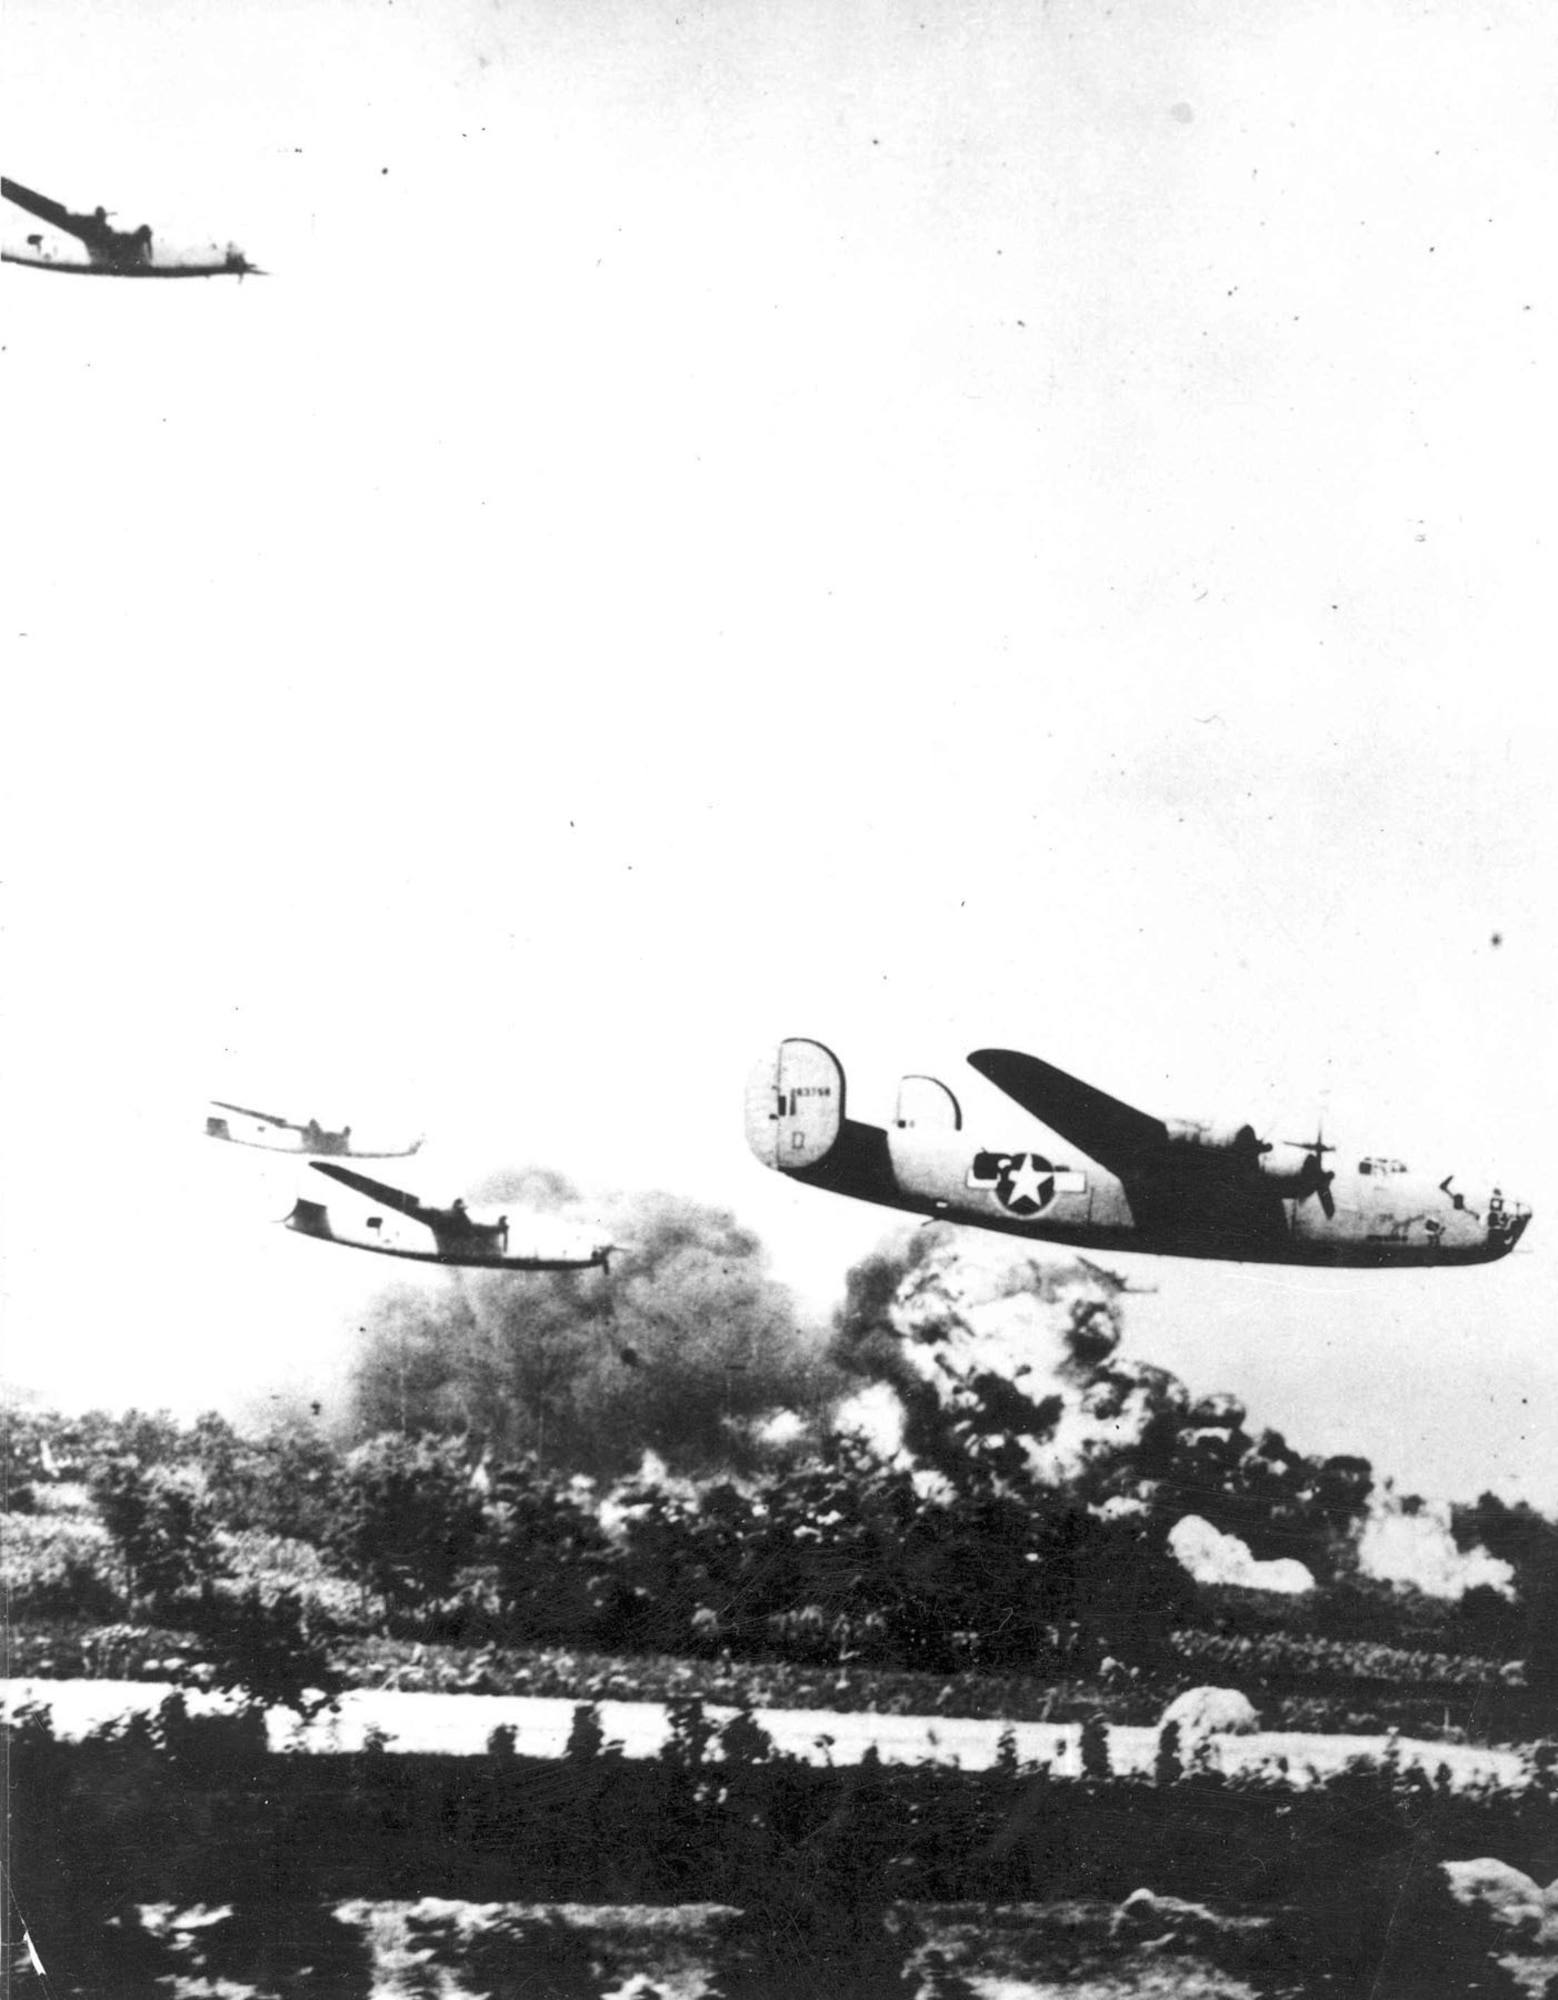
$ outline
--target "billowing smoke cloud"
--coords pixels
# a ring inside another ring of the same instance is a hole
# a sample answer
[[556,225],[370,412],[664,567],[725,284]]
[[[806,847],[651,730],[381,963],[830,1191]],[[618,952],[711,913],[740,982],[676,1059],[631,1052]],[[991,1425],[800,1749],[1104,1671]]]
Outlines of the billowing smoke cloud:
[[499,1456],[535,1452],[544,1462],[594,1474],[625,1470],[652,1448],[679,1470],[724,1463],[779,1448],[784,1440],[760,1436],[762,1422],[784,1408],[811,1410],[838,1385],[823,1355],[822,1333],[802,1322],[790,1292],[771,1277],[761,1242],[726,1212],[663,1194],[586,1196],[555,1172],[534,1169],[493,1175],[472,1190],[472,1203],[505,1207],[515,1222],[527,1212],[602,1229],[620,1247],[609,1272],[461,1273],[434,1293],[400,1289],[385,1296],[365,1326],[353,1382],[354,1412],[360,1429],[426,1428],[464,1432]]
[[1138,1518],[1199,1579],[1294,1591],[1354,1570],[1453,1598],[1479,1582],[1506,1589],[1511,1569],[1479,1547],[1457,1549],[1447,1510],[1374,1493],[1371,1469],[1361,1458],[1309,1458],[1272,1431],[1251,1432],[1236,1397],[1194,1397],[1174,1374],[1121,1356],[1126,1285],[1083,1259],[1047,1259],[1018,1244],[932,1225],[893,1237],[849,1273],[830,1352],[770,1273],[760,1241],[726,1212],[663,1194],[585,1196],[555,1172],[495,1174],[472,1199],[600,1228],[622,1246],[609,1273],[463,1274],[433,1291],[388,1292],[366,1327],[352,1389],[359,1428],[461,1431],[497,1455],[537,1454],[545,1464],[604,1476],[630,1470],[652,1449],[675,1474],[738,1469],[807,1450],[828,1429],[862,1435],[879,1457],[909,1466],[927,1496],[988,1482],[1016,1493],[1062,1492],[1104,1519]]
[[1447,1509],[1406,1516],[1389,1494],[1370,1507],[1373,1474],[1361,1458],[1307,1458],[1274,1432],[1248,1432],[1244,1405],[1230,1396],[1193,1397],[1175,1375],[1120,1356],[1123,1282],[1081,1260],[1049,1261],[1021,1246],[932,1226],[885,1245],[852,1272],[835,1340],[840,1360],[872,1382],[839,1412],[838,1421],[927,1475],[954,1485],[974,1473],[1018,1487],[1064,1490],[1104,1517],[1138,1516],[1153,1524],[1198,1580],[1293,1592],[1355,1568],[1452,1597],[1478,1580],[1502,1586],[1510,1572],[1480,1549],[1462,1555],[1450,1535]]
[[1228,1585],[1292,1595],[1302,1594],[1315,1589],[1315,1578],[1305,1566],[1290,1557],[1258,1562],[1240,1538],[1220,1532],[1199,1515],[1183,1516],[1169,1532],[1168,1544],[1176,1559],[1197,1582]]
[[[1127,1375],[1109,1365],[1121,1340],[1122,1322],[1114,1280],[1082,1263],[1057,1264],[1002,1242],[931,1226],[879,1251],[851,1273],[840,1333],[841,1353],[894,1389],[903,1411],[902,1447],[952,1478],[969,1457],[1042,1485],[1070,1484],[1141,1442],[1172,1381],[1143,1369]],[[879,1434],[885,1413],[878,1398],[875,1421]]]
[[1383,1581],[1408,1584],[1431,1596],[1457,1600],[1474,1587],[1487,1586],[1507,1596],[1513,1594],[1515,1568],[1479,1547],[1463,1550],[1456,1545],[1449,1504],[1396,1494],[1389,1482],[1374,1496],[1358,1542],[1358,1565],[1361,1575]]

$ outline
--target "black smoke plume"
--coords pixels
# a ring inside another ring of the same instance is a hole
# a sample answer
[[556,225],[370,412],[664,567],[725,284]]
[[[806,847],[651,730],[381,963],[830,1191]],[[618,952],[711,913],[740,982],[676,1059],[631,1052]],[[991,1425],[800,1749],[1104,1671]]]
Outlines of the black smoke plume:
[[472,1191],[474,1202],[583,1218],[605,1227],[619,1248],[608,1272],[456,1273],[434,1294],[401,1288],[386,1294],[365,1326],[350,1385],[354,1425],[363,1434],[392,1429],[466,1434],[474,1447],[504,1459],[533,1453],[545,1466],[597,1476],[631,1470],[649,1449],[678,1472],[744,1468],[764,1460],[763,1419],[783,1410],[816,1410],[838,1389],[820,1330],[803,1324],[791,1293],[770,1275],[762,1244],[727,1212],[661,1193],[585,1197],[555,1172],[533,1169],[493,1176]]
[[[934,1225],[884,1245],[850,1272],[832,1349],[839,1366],[879,1386],[857,1405],[878,1435],[956,1490],[992,1481],[1006,1491],[1080,1503],[1103,1519],[1136,1518],[1160,1538],[1192,1514],[1245,1543],[1255,1559],[1294,1558],[1322,1580],[1350,1567],[1373,1482],[1368,1462],[1350,1457],[1313,1458],[1291,1448],[1278,1432],[1247,1430],[1244,1405],[1230,1395],[1195,1398],[1171,1372],[1121,1356],[1125,1283],[1083,1260],[1049,1261],[1028,1251]],[[895,1409],[884,1405],[879,1388],[889,1388]]]

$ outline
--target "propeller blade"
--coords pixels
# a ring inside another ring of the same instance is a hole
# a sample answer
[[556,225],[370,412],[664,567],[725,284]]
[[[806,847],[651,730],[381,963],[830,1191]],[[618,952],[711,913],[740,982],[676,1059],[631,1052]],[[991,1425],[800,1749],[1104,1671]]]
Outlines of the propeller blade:
[[1316,1136],[1310,1141],[1284,1141],[1308,1155],[1307,1185],[1299,1198],[1311,1193],[1317,1195],[1327,1220],[1334,1218],[1337,1207],[1330,1189],[1336,1175],[1322,1166],[1324,1156],[1335,1151],[1336,1147],[1324,1141],[1322,1129],[1317,1127]]

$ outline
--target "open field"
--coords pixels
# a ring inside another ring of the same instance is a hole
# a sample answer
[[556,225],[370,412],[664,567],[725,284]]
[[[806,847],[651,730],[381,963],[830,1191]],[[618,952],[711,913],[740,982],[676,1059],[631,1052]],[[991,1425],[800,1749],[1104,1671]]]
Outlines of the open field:
[[[302,1724],[291,1712],[273,1710],[266,1719],[272,1750],[329,1754],[359,1750],[374,1740],[390,1751],[483,1755],[495,1730],[509,1732],[516,1755],[558,1759],[565,1754],[579,1705],[561,1698],[358,1690],[341,1696],[338,1711]],[[910,1716],[841,1711],[764,1709],[748,1712],[780,1753],[818,1765],[858,1763],[870,1748],[886,1764],[941,1764],[971,1771],[995,1769],[1004,1755],[1066,1779],[1082,1776],[1081,1725],[1074,1723],[1010,1723],[951,1716]],[[1389,1736],[1261,1732],[1206,1738],[1203,1767],[1232,1777],[1283,1776],[1296,1785],[1333,1775],[1358,1758],[1394,1758],[1433,1777],[1442,1765],[1456,1786],[1518,1784],[1530,1767],[1518,1752]],[[11,1716],[28,1703],[49,1709],[55,1735],[70,1741],[135,1714],[153,1715],[174,1687],[145,1681],[23,1679],[0,1684],[0,1701]],[[604,1738],[630,1759],[660,1756],[672,1732],[666,1703],[609,1701],[595,1705]],[[1115,1724],[1107,1729],[1110,1768],[1120,1776],[1151,1774],[1160,1743],[1156,1728]],[[188,1698],[192,1714],[231,1711],[231,1701],[196,1694]],[[721,1726],[739,1711],[712,1705],[707,1719]]]

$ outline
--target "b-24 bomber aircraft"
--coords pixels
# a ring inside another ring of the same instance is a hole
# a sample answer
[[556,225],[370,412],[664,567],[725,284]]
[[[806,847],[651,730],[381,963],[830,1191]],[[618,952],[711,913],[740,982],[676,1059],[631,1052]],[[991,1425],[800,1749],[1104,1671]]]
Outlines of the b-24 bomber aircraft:
[[[290,1121],[278,1115],[218,1100],[210,1100],[218,1111],[232,1116],[207,1115],[206,1136],[226,1142],[295,1155],[359,1158],[392,1158],[413,1156],[424,1142],[420,1137],[407,1146],[390,1146],[353,1140],[351,1125],[335,1131],[325,1127],[312,1117],[305,1122]],[[244,1121],[235,1130],[233,1118]]]
[[550,1218],[527,1219],[525,1227],[534,1234],[521,1246],[511,1241],[511,1225],[507,1214],[487,1222],[470,1214],[463,1199],[446,1208],[425,1204],[413,1195],[338,1166],[315,1159],[313,1169],[392,1211],[390,1216],[370,1215],[360,1224],[335,1222],[324,1204],[301,1197],[285,1220],[287,1227],[303,1235],[380,1254],[460,1268],[547,1271],[608,1267],[609,1256],[619,1246],[585,1237]]
[[0,261],[70,274],[139,278],[191,278],[230,275],[262,275],[234,245],[176,249],[154,239],[152,228],[144,223],[131,232],[112,228],[107,211],[100,205],[91,214],[71,212],[62,204],[7,177],[0,177],[0,195],[48,227],[28,235],[23,246],[6,245],[0,249]]
[[824,1044],[789,1038],[751,1075],[746,1110],[748,1141],[761,1163],[806,1184],[923,1216],[1093,1250],[1287,1264],[1379,1268],[1490,1263],[1515,1249],[1531,1213],[1496,1187],[1477,1191],[1412,1173],[1396,1159],[1368,1155],[1350,1167],[1326,1167],[1327,1144],[1265,1140],[1252,1127],[1165,1120],[1133,1108],[1030,1055],[995,1048],[975,1051],[969,1064],[1060,1140],[1061,1145],[994,1147],[965,1137],[960,1104],[945,1084],[926,1076],[902,1079],[893,1127],[885,1130],[847,1117],[843,1068]]

